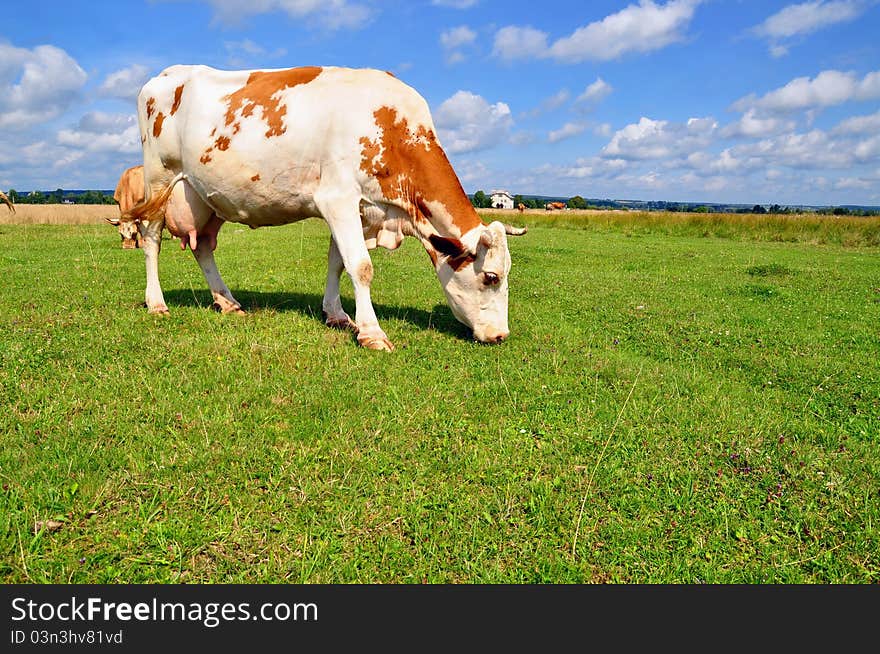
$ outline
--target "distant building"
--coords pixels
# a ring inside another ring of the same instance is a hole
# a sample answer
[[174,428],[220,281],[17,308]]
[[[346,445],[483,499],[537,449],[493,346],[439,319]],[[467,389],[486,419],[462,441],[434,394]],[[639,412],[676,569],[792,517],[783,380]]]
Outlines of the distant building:
[[493,208],[506,209],[514,209],[514,203],[513,196],[505,190],[496,190],[491,192],[490,197],[491,205]]

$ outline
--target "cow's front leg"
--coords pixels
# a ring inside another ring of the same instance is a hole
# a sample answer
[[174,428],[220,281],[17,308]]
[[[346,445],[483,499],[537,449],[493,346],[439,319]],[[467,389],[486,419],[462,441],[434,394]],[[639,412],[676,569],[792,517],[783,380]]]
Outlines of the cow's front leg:
[[163,226],[163,221],[159,220],[140,222],[139,229],[142,236],[142,248],[145,257],[146,273],[146,280],[145,303],[150,313],[161,314],[168,314],[168,308],[165,302],[158,275],[158,258],[161,247],[161,238]]
[[246,315],[238,301],[233,296],[220,275],[212,252],[216,247],[218,232],[223,223],[215,214],[204,227],[197,237],[197,246],[192,252],[202,271],[214,299],[214,307],[218,309],[223,313],[233,313],[241,315]]
[[344,268],[344,264],[335,240],[331,235],[328,257],[328,273],[324,297],[322,303],[322,308],[327,326],[339,329],[350,329],[357,332],[357,326],[344,310],[341,303],[339,282],[341,274]]
[[[315,198],[317,203],[330,228],[332,237],[336,244],[345,269],[351,277],[354,290],[356,310],[355,321],[357,332],[357,340],[360,345],[369,349],[393,351],[393,346],[378,323],[370,296],[370,286],[373,275],[373,267],[364,241],[358,205],[359,198],[352,199],[335,197],[331,199]],[[328,270],[328,281],[333,272]]]

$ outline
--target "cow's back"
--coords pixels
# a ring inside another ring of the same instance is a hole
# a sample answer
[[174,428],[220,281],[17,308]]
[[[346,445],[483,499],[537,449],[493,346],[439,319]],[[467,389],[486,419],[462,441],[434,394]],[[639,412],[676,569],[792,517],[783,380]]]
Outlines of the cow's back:
[[377,112],[390,105],[410,129],[434,130],[427,103],[416,91],[385,71],[328,67],[241,71],[222,71],[204,66],[172,66],[148,82],[139,93],[138,110],[144,148],[147,184],[162,185],[182,171],[201,197],[224,218],[253,224],[276,224],[302,214],[315,215],[311,198],[321,184],[356,185],[366,182],[361,168],[364,143],[378,139]]
[[130,209],[143,199],[144,195],[144,188],[143,165],[138,165],[126,169],[121,176],[114,193],[114,199],[119,203],[120,211],[124,212]]

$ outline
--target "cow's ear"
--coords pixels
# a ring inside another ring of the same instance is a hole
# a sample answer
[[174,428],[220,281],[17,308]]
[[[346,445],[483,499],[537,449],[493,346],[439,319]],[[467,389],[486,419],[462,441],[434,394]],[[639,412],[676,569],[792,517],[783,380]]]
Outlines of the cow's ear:
[[451,257],[458,257],[464,254],[465,250],[463,245],[459,239],[443,237],[433,233],[429,238],[429,240],[432,245],[438,252]]
[[115,226],[119,226],[120,220],[118,217],[105,217],[106,221]]

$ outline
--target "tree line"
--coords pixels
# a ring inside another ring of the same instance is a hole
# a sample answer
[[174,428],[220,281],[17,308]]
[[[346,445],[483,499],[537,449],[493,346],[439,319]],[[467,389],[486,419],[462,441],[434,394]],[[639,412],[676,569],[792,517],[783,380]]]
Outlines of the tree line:
[[[593,199],[588,200],[577,194],[564,202],[569,209],[631,209],[645,211],[656,211],[702,213],[772,214],[779,215],[810,213],[844,216],[880,216],[879,210],[841,206],[817,207],[808,209],[801,207],[790,207],[777,204],[765,205],[756,204],[751,206],[717,205],[660,201],[630,202],[624,201]],[[545,198],[525,196],[518,194],[513,196],[514,208],[520,204],[529,209],[542,209],[549,200]],[[479,189],[471,198],[471,202],[474,207],[480,209],[492,208],[491,197]]]
[[52,192],[33,191],[28,193],[23,193],[10,188],[7,195],[13,204],[91,204],[117,204],[112,194],[96,190],[76,191],[66,191],[59,188]]

